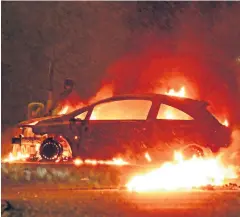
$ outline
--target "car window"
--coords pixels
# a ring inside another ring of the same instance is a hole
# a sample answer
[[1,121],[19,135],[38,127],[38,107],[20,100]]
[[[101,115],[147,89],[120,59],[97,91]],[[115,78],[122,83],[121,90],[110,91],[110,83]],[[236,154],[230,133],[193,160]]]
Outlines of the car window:
[[75,119],[85,120],[83,119],[85,119],[88,112],[89,111],[84,111],[86,112],[81,113],[76,116],[75,115]]
[[158,112],[157,119],[162,119],[179,120],[193,120],[193,118],[191,116],[180,110],[171,106],[165,104],[161,104],[160,107],[159,111]]
[[115,101],[99,104],[95,106],[91,115],[90,119],[93,120],[146,120],[150,109],[152,104],[152,102],[148,100],[117,100],[119,101]]

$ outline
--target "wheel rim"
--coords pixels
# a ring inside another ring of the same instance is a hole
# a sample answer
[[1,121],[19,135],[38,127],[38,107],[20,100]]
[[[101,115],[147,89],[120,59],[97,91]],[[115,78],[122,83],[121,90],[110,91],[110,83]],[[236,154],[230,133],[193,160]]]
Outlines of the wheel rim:
[[48,161],[52,161],[57,160],[57,158],[61,155],[62,151],[62,149],[61,145],[57,142],[53,140],[47,140],[43,142],[41,147],[40,150],[40,154],[43,159]]
[[204,156],[204,152],[203,151],[200,147],[194,146],[190,146],[186,148],[185,148],[183,152],[185,158],[192,158],[194,156],[198,157],[202,157]]

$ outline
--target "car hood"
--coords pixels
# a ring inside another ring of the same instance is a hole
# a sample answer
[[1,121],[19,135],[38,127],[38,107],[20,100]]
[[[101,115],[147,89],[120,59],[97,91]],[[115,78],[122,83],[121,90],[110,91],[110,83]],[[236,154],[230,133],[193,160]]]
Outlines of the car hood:
[[19,127],[30,126],[34,126],[38,124],[40,124],[46,122],[53,122],[61,119],[61,116],[50,116],[46,117],[42,117],[28,120],[20,122],[18,125]]

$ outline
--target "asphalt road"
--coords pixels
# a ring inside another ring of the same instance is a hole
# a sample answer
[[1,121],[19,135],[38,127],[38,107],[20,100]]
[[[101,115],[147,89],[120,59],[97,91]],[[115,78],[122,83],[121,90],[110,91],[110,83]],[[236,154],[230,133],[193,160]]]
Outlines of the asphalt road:
[[44,190],[33,186],[15,187],[2,186],[2,199],[8,200],[14,208],[8,211],[3,212],[1,216],[46,217],[50,216],[87,217],[141,217],[146,216],[153,217],[178,217],[182,216],[187,217],[240,217],[240,191],[203,191],[181,192],[164,192],[152,194],[140,194],[127,192],[126,190],[88,190],[68,189],[57,189],[49,188]]

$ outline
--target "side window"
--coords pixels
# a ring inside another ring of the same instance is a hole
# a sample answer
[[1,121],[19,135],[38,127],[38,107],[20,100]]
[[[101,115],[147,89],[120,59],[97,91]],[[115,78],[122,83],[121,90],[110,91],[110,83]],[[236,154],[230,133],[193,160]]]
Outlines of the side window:
[[160,107],[159,111],[158,112],[157,119],[162,119],[179,120],[193,120],[193,118],[191,116],[180,110],[171,106],[165,104],[161,104]]
[[85,119],[88,112],[89,111],[84,111],[86,112],[81,113],[76,116],[75,115],[75,119],[85,120],[83,119]]
[[146,120],[150,109],[152,104],[152,102],[148,100],[118,100],[120,101],[115,101],[99,104],[95,106],[92,112],[90,119],[93,120]]

